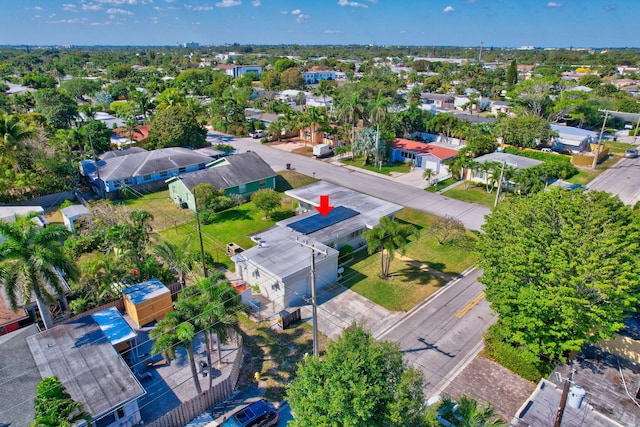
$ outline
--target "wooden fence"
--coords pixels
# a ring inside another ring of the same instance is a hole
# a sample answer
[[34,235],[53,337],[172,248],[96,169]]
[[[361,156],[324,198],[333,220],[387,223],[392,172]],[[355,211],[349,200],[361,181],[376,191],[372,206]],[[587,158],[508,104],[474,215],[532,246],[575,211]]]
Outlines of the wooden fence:
[[146,425],[150,427],[182,427],[198,416],[202,414],[214,406],[229,398],[234,391],[244,359],[242,340],[239,339],[238,354],[235,359],[231,370],[228,376],[208,390],[188,401],[183,403],[178,407],[167,413],[160,418]]

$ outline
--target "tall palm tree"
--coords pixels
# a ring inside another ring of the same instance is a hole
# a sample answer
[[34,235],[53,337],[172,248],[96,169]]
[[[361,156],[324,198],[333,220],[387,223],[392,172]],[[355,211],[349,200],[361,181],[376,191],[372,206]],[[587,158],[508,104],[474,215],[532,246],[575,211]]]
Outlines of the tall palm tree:
[[53,302],[55,298],[48,292],[53,291],[61,300],[66,300],[60,277],[57,271],[64,273],[69,278],[75,278],[77,274],[76,266],[65,256],[61,242],[69,236],[70,232],[63,225],[51,225],[46,228],[41,228],[31,220],[37,215],[33,214],[25,217],[16,217],[15,222],[0,222],[0,234],[6,240],[0,244],[0,285],[4,287],[11,309],[16,310],[20,303],[28,303],[34,296],[46,330],[54,325],[48,304]]
[[312,146],[316,145],[315,138],[316,130],[322,125],[327,122],[326,110],[316,107],[311,107],[307,109],[308,120],[311,127],[311,138]]
[[[376,126],[377,138],[375,139],[379,142],[380,129],[380,125],[386,121],[389,117],[388,108],[390,103],[389,99],[382,96],[382,92],[379,90],[378,96],[374,104],[370,105],[369,117],[369,121],[371,124]],[[376,150],[376,163],[380,160],[382,160],[378,158],[378,150]]]
[[316,93],[323,98],[323,104],[325,109],[327,109],[326,100],[327,96],[331,95],[333,93],[334,87],[329,81],[325,80],[321,80],[318,85],[316,89]]
[[19,167],[17,156],[19,152],[23,147],[23,143],[33,135],[33,131],[27,128],[25,124],[21,122],[17,116],[4,114],[0,111],[0,158],[8,163],[17,171]]
[[379,225],[363,233],[363,235],[368,245],[368,250],[371,255],[380,249],[381,255],[381,277],[385,278],[389,277],[389,270],[391,261],[394,257],[395,252],[398,251],[404,255],[410,237],[418,235],[418,231],[414,226],[400,224],[400,223],[387,217],[382,217]]
[[152,245],[153,252],[166,263],[171,270],[175,271],[178,276],[178,280],[181,286],[181,290],[186,284],[186,277],[192,268],[193,260],[189,248],[191,244],[192,237],[190,234],[183,242],[182,244],[178,245],[166,240],[159,244]]
[[167,314],[163,319],[158,322],[148,335],[155,340],[151,350],[152,355],[162,354],[169,361],[175,359],[176,355],[176,348],[181,347],[186,350],[196,390],[199,395],[202,391],[199,381],[193,353],[193,342],[196,337],[196,329],[189,314],[189,310],[179,309],[177,303],[175,309]]

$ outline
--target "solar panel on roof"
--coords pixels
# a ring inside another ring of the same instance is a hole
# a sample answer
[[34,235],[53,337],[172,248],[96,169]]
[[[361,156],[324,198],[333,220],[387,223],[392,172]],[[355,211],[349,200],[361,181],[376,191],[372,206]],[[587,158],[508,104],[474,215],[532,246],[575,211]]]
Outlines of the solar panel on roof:
[[323,216],[319,213],[305,218],[291,224],[287,225],[294,230],[306,235],[330,226],[360,214],[356,211],[342,206],[337,206],[327,216]]

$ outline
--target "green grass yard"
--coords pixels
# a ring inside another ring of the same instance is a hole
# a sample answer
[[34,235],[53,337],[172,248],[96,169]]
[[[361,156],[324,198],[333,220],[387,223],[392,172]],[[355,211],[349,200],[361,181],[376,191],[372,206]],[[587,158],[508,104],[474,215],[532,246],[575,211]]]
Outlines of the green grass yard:
[[489,207],[493,207],[496,195],[495,190],[491,193],[487,193],[485,187],[471,184],[466,190],[463,185],[458,186],[443,193],[443,195],[459,200],[467,202],[480,204]]
[[364,157],[356,157],[353,161],[349,158],[342,159],[341,162],[347,165],[353,166],[367,170],[373,172],[379,173],[385,175],[391,175],[391,172],[400,173],[409,173],[409,168],[403,163],[383,163],[381,168],[376,167],[371,164],[363,165]]

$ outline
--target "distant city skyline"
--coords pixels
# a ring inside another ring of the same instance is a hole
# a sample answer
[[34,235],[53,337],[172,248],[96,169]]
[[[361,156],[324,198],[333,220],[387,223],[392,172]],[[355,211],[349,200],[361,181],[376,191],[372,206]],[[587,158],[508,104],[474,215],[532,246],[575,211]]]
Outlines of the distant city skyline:
[[1,45],[174,45],[196,41],[199,45],[248,44],[293,44],[328,45],[353,44],[436,46],[450,46],[521,47],[640,47],[640,32],[637,25],[640,8],[640,0],[394,0],[87,0],[0,0],[0,24],[2,28]]

